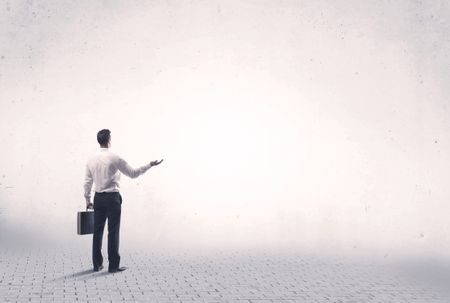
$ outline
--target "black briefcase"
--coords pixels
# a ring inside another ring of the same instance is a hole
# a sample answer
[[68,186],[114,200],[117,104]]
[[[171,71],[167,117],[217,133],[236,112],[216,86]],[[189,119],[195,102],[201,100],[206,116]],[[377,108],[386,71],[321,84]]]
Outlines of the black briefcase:
[[94,230],[94,211],[90,211],[86,210],[87,211],[82,211],[77,213],[77,231],[78,235],[91,234],[93,234]]

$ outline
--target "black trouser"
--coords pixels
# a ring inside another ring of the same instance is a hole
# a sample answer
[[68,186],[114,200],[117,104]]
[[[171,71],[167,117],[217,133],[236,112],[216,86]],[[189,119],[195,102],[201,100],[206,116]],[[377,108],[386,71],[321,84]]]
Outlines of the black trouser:
[[108,219],[108,253],[109,269],[118,269],[120,261],[119,248],[119,237],[121,210],[122,198],[119,192],[110,192],[98,193],[96,192],[94,196],[94,223],[93,246],[92,255],[94,268],[98,268],[101,265],[103,265],[103,257],[101,252],[103,235],[106,219]]

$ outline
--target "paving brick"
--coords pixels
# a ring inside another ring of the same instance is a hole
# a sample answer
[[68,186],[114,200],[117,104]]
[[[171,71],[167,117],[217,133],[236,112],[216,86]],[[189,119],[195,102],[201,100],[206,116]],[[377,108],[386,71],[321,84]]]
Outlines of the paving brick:
[[90,261],[90,250],[79,249],[42,249],[37,251],[24,249],[18,252],[0,248],[0,258],[2,265],[0,272],[0,302],[157,302],[204,303],[208,302],[259,303],[330,302],[340,303],[363,302],[403,302],[414,303],[427,302],[431,303],[450,302],[450,295],[415,275],[410,276],[387,263],[383,264],[368,260],[355,262],[346,259],[321,257],[299,253],[281,254],[261,251],[257,253],[233,251],[200,255],[158,253],[136,250],[122,251],[121,263],[129,268],[124,272],[111,274],[104,270],[100,272],[92,272]]

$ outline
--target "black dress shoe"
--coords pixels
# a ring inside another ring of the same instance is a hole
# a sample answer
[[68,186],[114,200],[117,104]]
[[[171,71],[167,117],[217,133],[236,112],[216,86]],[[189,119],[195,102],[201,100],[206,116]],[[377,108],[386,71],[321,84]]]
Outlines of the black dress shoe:
[[118,267],[120,268],[112,269],[107,270],[111,273],[119,272],[123,271],[127,269],[127,267]]
[[94,271],[97,272],[103,269],[105,267],[102,265],[98,267],[94,267]]

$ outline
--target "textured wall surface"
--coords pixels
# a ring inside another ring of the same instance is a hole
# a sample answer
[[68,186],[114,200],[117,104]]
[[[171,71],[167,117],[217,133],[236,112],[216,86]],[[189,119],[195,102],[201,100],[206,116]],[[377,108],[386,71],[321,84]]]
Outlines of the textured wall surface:
[[104,127],[112,130],[112,149],[135,167],[163,157],[164,163],[135,180],[122,176],[123,207],[120,243],[135,241],[157,247],[190,247],[297,246],[314,249],[364,250],[388,254],[393,251],[443,252],[450,250],[450,156],[449,98],[450,94],[450,3],[441,1],[244,1],[0,1],[0,228],[3,239],[38,239],[42,237],[55,241],[90,241],[90,237],[76,236],[76,212],[84,208],[82,183],[86,159],[97,150],[96,132]]

